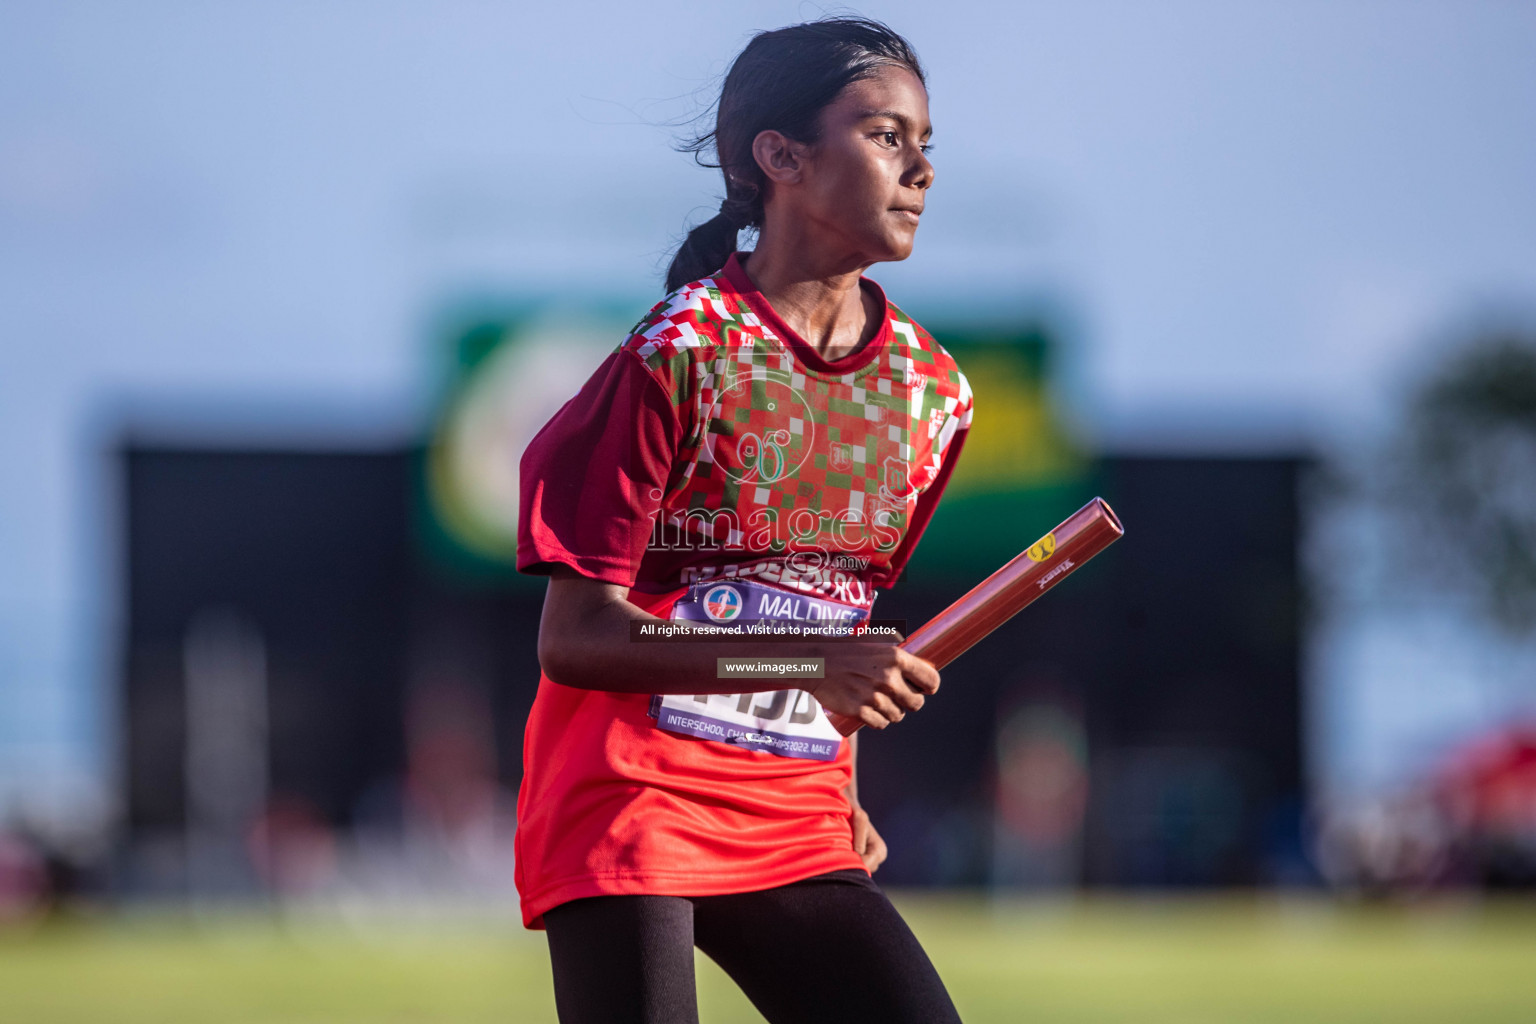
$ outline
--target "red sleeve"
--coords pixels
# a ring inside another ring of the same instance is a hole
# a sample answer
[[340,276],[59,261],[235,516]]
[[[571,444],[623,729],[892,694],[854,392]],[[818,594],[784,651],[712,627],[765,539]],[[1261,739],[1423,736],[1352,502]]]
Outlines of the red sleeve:
[[621,348],[610,354],[582,388],[535,436],[521,458],[517,568],[524,573],[548,575],[558,562],[599,581],[632,587],[683,432],[667,393],[633,352]]
[[918,496],[911,523],[885,571],[873,581],[875,586],[886,589],[894,586],[921,538],[936,509],[939,500],[946,487],[969,432],[968,428],[956,432],[945,453],[942,465],[932,484]]

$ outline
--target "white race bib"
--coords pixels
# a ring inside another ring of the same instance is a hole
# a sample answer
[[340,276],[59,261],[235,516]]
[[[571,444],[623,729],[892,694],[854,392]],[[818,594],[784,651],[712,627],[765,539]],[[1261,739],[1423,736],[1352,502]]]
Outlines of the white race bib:
[[[813,696],[804,690],[792,689],[741,694],[655,695],[649,710],[659,729],[790,757],[829,761],[836,757],[843,739]],[[732,579],[695,583],[673,609],[672,620],[703,622],[727,628],[762,622],[792,622],[807,625],[858,624],[868,619],[869,609],[777,588],[753,581]]]

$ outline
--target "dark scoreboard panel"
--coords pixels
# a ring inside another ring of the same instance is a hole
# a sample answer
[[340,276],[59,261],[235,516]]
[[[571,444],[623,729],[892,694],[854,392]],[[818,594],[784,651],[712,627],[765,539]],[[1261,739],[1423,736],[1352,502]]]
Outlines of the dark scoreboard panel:
[[[861,741],[861,792],[893,851],[881,878],[892,884],[1058,883],[1188,885],[1262,882],[1272,874],[1301,805],[1298,532],[1298,459],[1124,458],[1101,459],[1091,481],[1126,524],[1127,537],[945,671],[945,689],[920,716]],[[176,835],[186,824],[186,645],[191,624],[208,612],[236,616],[261,638],[268,709],[267,789],[271,798],[299,802],[341,829],[351,826],[376,792],[404,772],[411,695],[450,692],[484,711],[500,778],[514,789],[520,772],[522,724],[537,686],[535,643],[542,588],[537,582],[457,572],[424,543],[420,452],[284,452],[129,446],[122,454],[125,482],[126,630],[122,679],[128,845]],[[879,601],[877,616],[921,623],[976,580],[929,560]],[[1050,523],[1002,524],[1028,544]]]
[[[1125,525],[1126,537],[949,667],[941,694],[911,729],[889,730],[861,749],[864,801],[902,827],[905,846],[891,853],[891,881],[1029,880],[1144,885],[1252,884],[1292,869],[1303,783],[1299,649],[1302,594],[1297,561],[1299,459],[1122,457],[1100,461],[1090,487],[1109,502]],[[884,614],[920,623],[967,588],[930,565],[882,600]],[[1008,869],[1010,832],[1021,832],[1044,873]],[[1026,802],[1009,827],[1010,787]],[[1020,523],[1021,537],[1041,527]]]

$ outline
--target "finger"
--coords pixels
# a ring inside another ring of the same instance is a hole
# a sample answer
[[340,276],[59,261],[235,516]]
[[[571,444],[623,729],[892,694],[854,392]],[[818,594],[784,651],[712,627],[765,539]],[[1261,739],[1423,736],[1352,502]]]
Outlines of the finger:
[[889,720],[870,705],[862,705],[857,709],[856,716],[865,726],[876,729],[883,729],[889,724]]
[[869,840],[864,855],[865,862],[868,870],[872,873],[887,859],[888,849],[883,839],[871,827]]
[[924,695],[915,691],[905,679],[898,674],[893,672],[887,675],[882,691],[888,695],[892,700],[906,711],[915,711],[921,709],[925,701]]
[[862,858],[869,844],[870,835],[872,830],[870,826],[867,814],[860,812],[855,812],[853,819],[853,848]]
[[887,693],[877,690],[871,694],[870,704],[874,706],[875,710],[891,722],[899,722],[905,717],[905,710]]
[[929,662],[900,648],[896,648],[897,656],[897,666],[911,686],[924,693],[933,694],[939,689],[940,677],[937,669]]

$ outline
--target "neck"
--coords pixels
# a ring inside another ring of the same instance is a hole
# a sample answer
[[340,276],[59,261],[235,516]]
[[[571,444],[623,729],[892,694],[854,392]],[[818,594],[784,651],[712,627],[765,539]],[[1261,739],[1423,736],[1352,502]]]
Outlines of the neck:
[[875,334],[885,311],[870,308],[876,301],[859,287],[860,276],[870,264],[853,254],[826,250],[825,241],[804,230],[804,221],[772,216],[773,210],[759,234],[757,246],[742,266],[753,283],[788,326],[825,359],[832,361],[847,355]]

